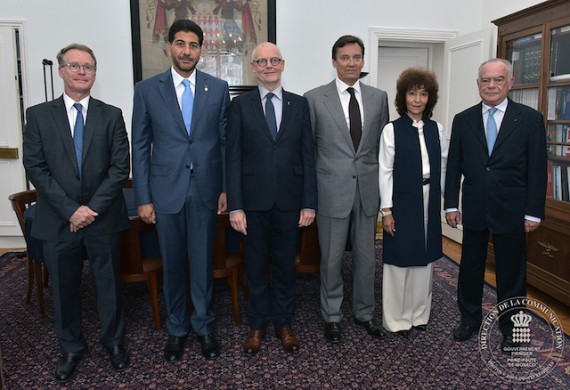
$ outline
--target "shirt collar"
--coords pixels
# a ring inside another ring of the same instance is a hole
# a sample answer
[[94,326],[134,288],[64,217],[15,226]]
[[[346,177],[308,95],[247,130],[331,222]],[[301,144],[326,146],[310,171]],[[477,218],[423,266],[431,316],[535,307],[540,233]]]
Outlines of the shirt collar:
[[[185,78],[183,77],[175,71],[173,67],[171,67],[171,71],[173,80],[173,82],[176,89],[182,82]],[[196,82],[196,74],[197,72],[195,68],[191,75],[186,79],[190,80],[190,84],[194,86],[195,88]]]
[[264,99],[266,95],[270,92],[271,92],[280,100],[282,100],[282,96],[283,90],[282,86],[280,86],[274,90],[272,91],[270,91],[260,85],[258,85],[258,86],[260,93],[261,99]]
[[[493,107],[504,113],[506,110],[508,104],[508,100],[506,97],[501,103]],[[485,113],[489,111],[492,107],[489,106],[484,103],[482,103],[482,107],[483,113]]]
[[90,96],[89,95],[84,98],[78,102],[74,101],[71,97],[64,93],[63,98],[66,109],[68,112],[72,109],[74,104],[76,103],[80,103],[83,107],[84,110],[87,110],[90,98]]
[[[345,83],[337,77],[336,80],[336,86],[339,94],[345,92],[347,88],[351,87]],[[358,81],[352,86],[359,94],[361,94],[361,88],[360,81]]]

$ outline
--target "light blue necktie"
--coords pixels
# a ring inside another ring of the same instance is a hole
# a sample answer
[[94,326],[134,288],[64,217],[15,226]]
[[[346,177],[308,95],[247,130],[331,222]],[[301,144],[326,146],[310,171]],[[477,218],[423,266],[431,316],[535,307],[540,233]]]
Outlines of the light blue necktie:
[[187,131],[188,135],[190,135],[194,97],[190,86],[190,82],[188,79],[184,79],[182,82],[184,85],[185,89],[182,96],[182,112],[184,121]]
[[73,106],[77,109],[77,113],[73,136],[76,157],[79,174],[80,179],[82,176],[82,153],[84,133],[84,120],[82,110],[83,106],[79,103],[75,103]]
[[274,106],[271,100],[275,95],[271,92],[266,95],[265,114],[267,123],[272,136],[275,141],[277,134],[277,126]]
[[497,136],[497,126],[494,117],[495,112],[496,114],[497,108],[492,108],[488,110],[489,115],[487,121],[486,136],[489,156],[491,155]]

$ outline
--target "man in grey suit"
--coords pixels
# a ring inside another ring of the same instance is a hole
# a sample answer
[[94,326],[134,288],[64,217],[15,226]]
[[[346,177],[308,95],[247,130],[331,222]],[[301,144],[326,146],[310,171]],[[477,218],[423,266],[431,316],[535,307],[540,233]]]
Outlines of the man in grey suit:
[[99,316],[102,330],[100,341],[110,355],[113,368],[119,372],[128,366],[129,358],[123,343],[125,331],[123,310],[119,298],[120,239],[122,230],[128,229],[128,218],[122,188],[129,175],[129,145],[121,110],[91,97],[90,92],[96,78],[97,61],[90,47],[72,43],[57,54],[59,73],[64,83],[64,95],[58,99],[31,107],[27,111],[27,120],[23,140],[23,161],[29,178],[39,193],[31,235],[43,241],[44,258],[52,280],[54,297],[54,320],[62,356],[55,369],[55,379],[61,382],[71,379],[78,363],[88,350],[81,328],[81,300],[80,287],[84,260],[88,257],[96,287]]
[[375,229],[379,207],[378,168],[378,150],[381,131],[389,120],[386,92],[360,83],[359,79],[364,63],[364,44],[358,37],[347,35],[339,38],[332,47],[332,64],[337,72],[337,78],[328,84],[314,89],[305,94],[309,104],[315,143],[318,198],[317,222],[321,249],[321,310],[325,323],[324,335],[332,344],[341,341],[341,305],[343,300],[342,261],[347,239],[351,241],[353,258],[353,312],[356,324],[362,326],[373,337],[385,337],[385,332],[374,320],[375,253],[374,249]]
[[[213,333],[215,316],[212,310],[213,277],[212,270],[213,245],[217,220],[216,214],[226,211],[225,178],[225,149],[227,113],[229,104],[229,91],[227,83],[195,69],[200,57],[204,37],[202,29],[194,21],[177,19],[170,27],[167,48],[173,64],[167,71],[137,84],[135,88],[132,128],[133,158],[133,181],[138,214],[145,223],[156,223],[163,263],[163,287],[168,314],[167,325],[169,336],[164,355],[165,361],[172,362],[181,360],[187,335],[191,327],[198,337],[203,355],[207,360],[219,357],[219,345]],[[190,294],[194,308],[193,313],[188,315],[188,295]],[[190,274],[190,284],[187,279],[188,269]]]

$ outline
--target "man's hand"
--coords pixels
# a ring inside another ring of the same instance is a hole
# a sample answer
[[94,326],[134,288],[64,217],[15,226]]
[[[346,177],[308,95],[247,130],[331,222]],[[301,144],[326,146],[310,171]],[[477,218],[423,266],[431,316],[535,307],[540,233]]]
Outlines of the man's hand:
[[396,230],[395,227],[395,221],[393,215],[387,215],[382,218],[383,230],[387,232],[390,236],[394,236]]
[[539,226],[541,222],[536,222],[528,220],[525,219],[525,223],[524,224],[525,228],[525,232],[529,233],[537,229]]
[[140,217],[142,221],[148,224],[155,224],[156,222],[156,216],[154,208],[154,206],[151,202],[147,204],[139,205],[137,208],[137,213],[139,217]]
[[70,232],[76,232],[81,229],[89,225],[95,221],[95,218],[99,215],[95,211],[91,210],[88,206],[82,205],[76,211],[69,220],[70,224]]
[[244,211],[234,211],[236,212],[231,212],[229,215],[230,222],[233,229],[245,235],[247,235],[247,225],[246,216]]
[[219,197],[218,202],[217,214],[219,215],[227,211],[227,200],[226,193],[224,192],[222,192]]
[[302,227],[311,225],[315,218],[315,212],[316,211],[303,209],[300,213],[300,216],[298,224],[299,227]]
[[461,224],[461,213],[458,211],[454,211],[446,213],[446,220],[448,225],[454,228],[456,228],[458,224]]

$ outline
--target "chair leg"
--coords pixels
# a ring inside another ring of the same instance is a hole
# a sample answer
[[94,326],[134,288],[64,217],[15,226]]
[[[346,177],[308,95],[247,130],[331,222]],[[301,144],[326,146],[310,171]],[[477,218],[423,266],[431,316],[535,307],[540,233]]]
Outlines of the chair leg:
[[231,273],[227,275],[227,282],[231,292],[232,308],[234,316],[234,321],[236,326],[240,326],[241,320],[239,311],[238,298],[238,275],[237,270],[233,269]]
[[34,263],[35,263],[32,259],[28,258],[28,287],[26,297],[26,303],[30,303],[31,302],[31,298],[34,282],[34,274],[35,270]]
[[158,297],[157,278],[157,274],[154,272],[150,274],[148,282],[149,291],[151,298],[153,313],[155,329],[160,331],[161,327],[161,323],[159,310]]
[[44,289],[42,268],[44,268],[42,263],[32,260],[33,265],[37,291],[38,295],[38,302],[40,314],[42,318],[45,317],[45,307],[44,294],[43,289]]
[[248,291],[249,293],[247,282],[247,275],[245,271],[243,273],[243,297],[244,301],[247,301],[248,297]]
[[45,289],[48,285],[49,277],[49,273],[46,266],[45,267],[45,263],[42,267],[43,273],[43,286]]

